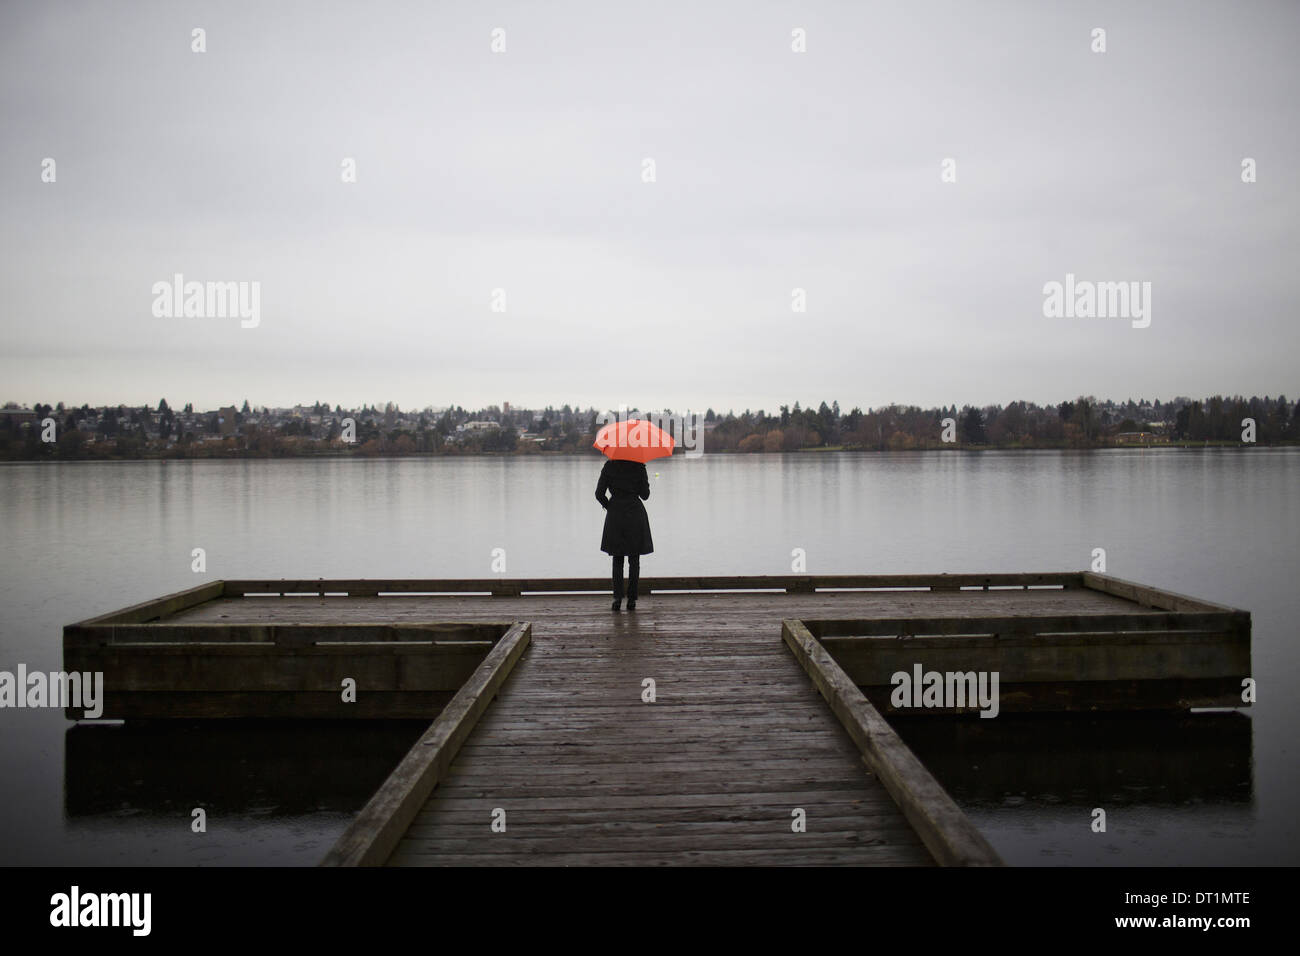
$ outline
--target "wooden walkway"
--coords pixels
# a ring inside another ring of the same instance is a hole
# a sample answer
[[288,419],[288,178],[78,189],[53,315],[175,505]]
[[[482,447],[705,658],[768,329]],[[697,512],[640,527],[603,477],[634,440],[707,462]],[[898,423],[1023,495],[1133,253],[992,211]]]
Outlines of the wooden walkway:
[[[212,602],[177,620],[238,622],[375,620],[398,621],[529,621],[534,625],[531,644],[387,862],[391,865],[841,864],[930,865],[934,860],[881,782],[868,771],[856,746],[781,639],[781,620],[794,617],[853,618],[934,615],[1104,613],[1132,607],[1114,596],[1078,589],[969,592],[906,591],[878,592],[655,594],[642,597],[636,611],[613,615],[606,595],[561,595],[243,599]],[[792,832],[794,809],[806,811],[806,832]],[[505,810],[505,832],[492,832],[493,810]],[[655,703],[642,701],[644,679],[655,680]]]
[[[636,612],[614,617],[603,599],[564,599],[564,625],[535,621],[533,643],[388,862],[392,865],[779,863],[928,864],[930,856],[885,789],[865,770],[857,749],[781,641],[779,617],[757,628],[747,613],[725,613],[726,605],[742,599],[715,600],[716,612],[698,615],[698,600],[667,595],[643,598]],[[488,825],[495,807],[506,811],[506,832],[494,834]],[[791,831],[796,807],[807,813],[807,832]],[[642,701],[646,679],[655,681],[655,702]]]

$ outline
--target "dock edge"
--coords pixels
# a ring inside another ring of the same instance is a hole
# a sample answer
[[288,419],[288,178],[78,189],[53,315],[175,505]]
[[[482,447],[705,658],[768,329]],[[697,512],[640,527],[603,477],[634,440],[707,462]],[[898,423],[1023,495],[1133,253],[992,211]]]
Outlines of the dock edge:
[[782,622],[782,638],[856,744],[868,768],[878,777],[937,863],[943,866],[1004,866],[1004,861],[950,796],[801,621],[788,618]]
[[515,621],[465,683],[349,825],[320,863],[321,867],[350,866],[380,866],[385,863],[440,780],[445,776],[453,759],[531,641],[531,623]]

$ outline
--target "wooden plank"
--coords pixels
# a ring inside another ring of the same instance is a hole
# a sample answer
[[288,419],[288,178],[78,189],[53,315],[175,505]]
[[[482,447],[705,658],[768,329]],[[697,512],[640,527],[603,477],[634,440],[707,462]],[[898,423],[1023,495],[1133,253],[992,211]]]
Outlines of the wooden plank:
[[[815,847],[792,851],[788,848],[735,850],[657,850],[536,854],[512,856],[508,862],[512,865],[558,867],[563,866],[779,866],[842,865],[913,866],[917,864],[915,848],[910,845],[899,846]],[[500,857],[474,853],[440,853],[434,848],[414,842],[403,846],[395,861],[399,865],[434,866],[505,866]]]
[[[518,795],[510,796],[511,806],[522,812],[595,812],[607,819],[612,811],[634,810],[639,818],[644,813],[665,809],[673,812],[698,811],[721,817],[729,813],[748,812],[767,806],[782,807],[788,813],[788,809],[814,800],[818,806],[860,805],[872,809],[882,797],[894,811],[898,809],[882,788],[864,788],[859,777],[836,788],[831,782],[796,790],[772,790],[747,792],[691,793],[576,794],[569,792],[557,797]],[[468,790],[440,786],[419,816],[422,821],[440,817],[443,813],[471,809],[475,812],[496,806],[495,797],[473,794]]]
[[177,613],[226,596],[224,581],[216,581],[203,584],[66,626],[65,632],[95,625],[113,623],[134,623],[166,618]]
[[756,732],[769,732],[794,725],[796,721],[814,727],[818,726],[818,720],[814,715],[773,713],[765,705],[755,704],[742,709],[736,708],[721,709],[704,707],[688,708],[682,707],[664,708],[648,704],[645,709],[603,710],[587,709],[580,713],[567,713],[562,709],[554,708],[546,713],[539,713],[532,707],[526,712],[494,717],[491,729],[500,731],[525,730],[536,732],[554,730],[610,732],[619,724],[635,724],[656,733],[669,733],[672,728],[695,722],[714,720],[725,725],[746,724]]
[[764,735],[755,742],[756,733],[725,728],[714,734],[680,725],[652,728],[613,727],[597,736],[573,732],[552,734],[540,727],[532,737],[513,731],[490,727],[486,719],[480,725],[473,739],[465,744],[463,749],[469,754],[478,749],[519,748],[521,752],[535,752],[534,748],[546,746],[562,750],[590,751],[635,748],[650,752],[679,750],[699,744],[717,748],[742,747],[803,749],[834,746],[842,752],[842,747],[828,742],[824,727],[805,721],[803,726],[792,726],[780,734]]
[[901,672],[911,675],[918,664],[926,671],[998,673],[1002,686],[1013,683],[1194,679],[1250,676],[1250,645],[1232,632],[1128,632],[1121,634],[1088,634],[1006,637],[944,637],[901,640],[889,637],[851,637],[823,638],[821,642],[857,686],[881,686],[890,684],[892,675]]
[[[566,810],[530,811],[512,807],[507,810],[505,835],[524,840],[545,839],[557,835],[577,835],[581,828],[598,837],[641,832],[659,836],[701,834],[764,836],[785,842],[791,835],[792,805],[766,806],[738,811],[733,807],[722,810],[717,807],[639,809],[628,817],[614,818],[598,810]],[[882,805],[868,808],[860,804],[820,805],[808,819],[822,834],[860,833],[873,843],[882,826],[892,839],[919,845],[919,838],[886,796]],[[440,810],[433,814],[421,814],[407,831],[423,839],[437,836],[439,828],[445,827],[448,835],[457,838],[473,838],[482,834],[493,834],[490,800],[471,811]]]
[[[510,625],[506,622],[422,622],[330,624],[247,624],[207,622],[172,624],[114,624],[85,626],[64,635],[64,667],[67,671],[102,673],[105,678],[103,719],[150,718],[284,717],[319,718],[429,717],[447,703]],[[342,681],[355,680],[358,694],[356,703],[342,701]],[[65,711],[69,719],[80,719],[83,714],[70,708]]]
[[[819,773],[801,776],[794,774],[778,779],[769,776],[701,779],[696,787],[682,787],[682,781],[665,782],[661,779],[633,784],[614,782],[588,782],[579,788],[581,795],[606,799],[664,797],[678,800],[698,792],[735,794],[735,800],[752,793],[797,791],[814,792],[820,787],[830,790],[838,790],[855,787],[861,791],[874,786],[859,766],[856,770],[847,760],[845,766],[834,775]],[[439,784],[440,799],[451,797],[481,797],[489,794],[499,800],[550,799],[559,798],[567,803],[577,799],[573,782],[542,782],[522,777],[500,782],[494,778],[488,782],[468,780]]]
[[189,692],[251,692],[309,691],[341,693],[343,679],[355,680],[358,693],[443,690],[456,691],[486,656],[492,644],[448,645],[402,643],[389,645],[284,647],[252,644],[221,646],[119,646],[70,650],[63,657],[69,671],[104,672],[108,699],[122,692],[153,692],[159,694],[181,694]]
[[126,644],[268,644],[293,647],[324,643],[472,642],[495,641],[509,628],[509,622],[423,622],[357,622],[337,623],[293,622],[262,624],[231,622],[191,622],[171,624],[138,623],[81,625],[64,629],[64,649]]
[[1002,865],[1000,857],[950,797],[801,622],[787,619],[782,626],[782,637],[856,743],[871,770],[879,777],[940,865]]
[[1006,637],[1041,634],[1067,635],[1080,632],[1095,633],[1116,633],[1150,631],[1232,631],[1239,623],[1235,613],[1209,612],[1164,613],[1153,611],[1127,614],[1082,614],[1064,615],[1046,614],[989,616],[974,614],[934,617],[913,615],[864,619],[822,619],[804,620],[804,624],[817,640],[834,637],[890,636],[914,637],[956,635],[974,636],[993,635]]
[[1159,608],[1172,611],[1203,612],[1216,612],[1229,614],[1238,620],[1244,615],[1248,619],[1248,612],[1170,591],[1140,584],[1104,574],[1085,572],[1082,577],[1084,587],[1130,600],[1142,606]]
[[905,849],[911,857],[921,843],[908,828],[882,832],[877,826],[850,826],[827,832],[810,824],[806,832],[792,833],[788,812],[784,820],[772,821],[770,833],[755,833],[733,823],[707,829],[699,825],[687,825],[690,829],[683,832],[652,824],[640,830],[613,826],[600,827],[590,826],[556,827],[554,836],[528,832],[526,828],[511,825],[508,810],[506,832],[493,833],[486,820],[477,834],[458,827],[452,833],[435,827],[413,837],[407,845],[428,840],[434,853],[502,855],[640,852],[650,850],[661,852],[704,852],[758,850],[800,854],[815,849],[877,846],[894,850]]
[[[438,713],[454,698],[453,691],[412,691],[359,694],[355,702],[343,702],[339,688],[329,692],[185,692],[181,693],[135,692],[106,692],[102,720],[119,719],[288,719],[299,720],[322,719],[428,719],[429,713]],[[64,711],[68,720],[81,720],[82,712],[69,708]]]
[[[845,765],[845,753],[806,756],[764,753],[712,754],[695,751],[688,756],[668,755],[658,759],[647,757],[639,760],[613,761],[602,759],[582,761],[577,754],[567,758],[562,763],[550,764],[535,759],[520,763],[517,776],[521,779],[552,783],[569,780],[579,783],[591,781],[593,777],[617,776],[618,780],[625,783],[644,781],[656,784],[686,778],[697,784],[725,779],[736,773],[771,774],[774,778],[788,773],[807,779],[811,775],[836,772]],[[512,779],[511,774],[494,767],[486,771],[459,765],[448,770],[447,781],[464,783],[470,780],[482,780],[490,783]],[[507,755],[497,755],[495,764]]]
[[539,735],[532,739],[522,739],[522,735],[503,735],[493,738],[476,735],[474,741],[466,744],[462,751],[468,756],[478,756],[498,760],[515,756],[546,759],[551,757],[595,761],[601,754],[610,756],[610,763],[633,762],[632,754],[642,754],[648,759],[681,752],[685,749],[724,757],[748,753],[763,754],[804,754],[843,757],[845,752],[837,743],[826,742],[822,732],[793,735],[786,741],[774,735],[755,746],[743,738],[731,737],[722,739],[674,737],[663,739],[658,736],[635,738],[630,736],[616,737],[603,745],[568,742],[563,734]]
[[[825,588],[878,589],[908,588],[1017,587],[1081,587],[1082,578],[1079,572],[1048,572],[1040,573],[932,574],[749,575],[745,576],[675,576],[641,577],[640,592],[667,591],[750,590],[803,591]],[[482,593],[499,596],[517,596],[523,593],[609,592],[609,578],[540,578],[394,579],[242,579],[225,581],[225,595],[232,597],[255,594],[306,595],[345,593],[351,596],[371,596],[381,593]]]
[[[516,618],[555,628],[564,648],[597,636],[651,634],[680,647],[707,622],[709,640],[741,640],[753,627],[773,627],[776,620],[787,617],[815,619],[833,617],[854,618],[972,616],[1071,614],[1132,613],[1137,606],[1122,598],[1080,587],[1048,590],[1030,589],[974,591],[885,590],[869,591],[824,590],[810,595],[764,592],[661,593],[646,598],[637,614],[610,615],[604,594],[531,594],[516,598],[472,594],[410,595],[379,598],[331,597],[222,599],[185,612],[184,621],[278,623],[458,620]],[[751,653],[755,646],[747,643],[741,653]]]
[[[652,704],[643,704],[638,701],[609,702],[589,701],[579,706],[567,705],[562,696],[545,699],[524,699],[511,696],[520,705],[508,715],[501,715],[502,726],[518,722],[561,723],[570,718],[577,722],[596,720],[627,720],[633,714],[637,723],[653,721],[659,717],[673,721],[716,718],[731,721],[752,720],[763,725],[789,723],[795,719],[816,720],[812,715],[793,715],[787,712],[774,712],[766,701],[753,699],[733,699],[721,702],[661,699]],[[811,699],[804,695],[803,702]]]
[[[1110,711],[1185,711],[1194,708],[1243,708],[1251,706],[1241,700],[1241,678],[1228,676],[1190,679],[1098,680],[999,684],[999,713],[1092,713]],[[949,708],[894,708],[890,699],[893,686],[858,686],[881,713],[913,715],[921,718],[959,713],[975,713],[979,707]]]
[[[573,852],[585,846],[605,851],[619,849],[610,838],[631,837],[641,844],[621,848],[662,848],[666,838],[699,836],[719,839],[719,849],[742,848],[742,838],[749,838],[754,846],[791,844],[791,807],[768,808],[766,815],[742,817],[731,814],[720,816],[708,809],[690,812],[685,820],[680,809],[661,810],[650,819],[639,813],[636,820],[609,820],[590,810],[576,815],[554,812],[527,814],[508,807],[506,815],[507,829],[503,835],[491,832],[492,808],[455,814],[440,813],[436,822],[426,824],[417,819],[407,831],[408,840],[429,841],[441,849],[450,849],[459,839],[495,845],[488,852],[536,852],[542,839],[565,841],[545,847],[548,851]],[[812,845],[842,845],[857,840],[863,843],[921,846],[919,839],[906,821],[898,822],[897,808],[889,804],[887,818],[865,812],[862,807],[818,808],[808,820],[808,833],[822,838],[810,841]],[[507,840],[493,840],[502,835]]]
[[326,866],[380,865],[387,859],[438,782],[447,771],[460,747],[529,644],[531,637],[531,625],[517,622],[500,640],[453,699],[353,821],[321,863]]

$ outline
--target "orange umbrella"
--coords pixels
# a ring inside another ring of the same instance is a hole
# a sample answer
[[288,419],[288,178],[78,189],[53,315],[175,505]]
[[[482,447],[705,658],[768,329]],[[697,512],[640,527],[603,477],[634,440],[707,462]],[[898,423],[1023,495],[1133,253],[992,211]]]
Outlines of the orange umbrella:
[[656,458],[671,456],[675,443],[671,435],[647,421],[631,419],[625,421],[610,423],[599,430],[593,445],[612,460],[629,460],[644,463]]

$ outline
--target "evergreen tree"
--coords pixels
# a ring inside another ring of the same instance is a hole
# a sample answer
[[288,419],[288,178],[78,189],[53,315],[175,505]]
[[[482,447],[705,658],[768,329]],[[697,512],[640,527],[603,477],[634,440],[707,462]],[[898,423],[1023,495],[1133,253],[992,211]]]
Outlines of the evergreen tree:
[[982,414],[978,408],[971,406],[963,411],[959,425],[962,441],[969,444],[983,444],[987,442],[984,419]]

